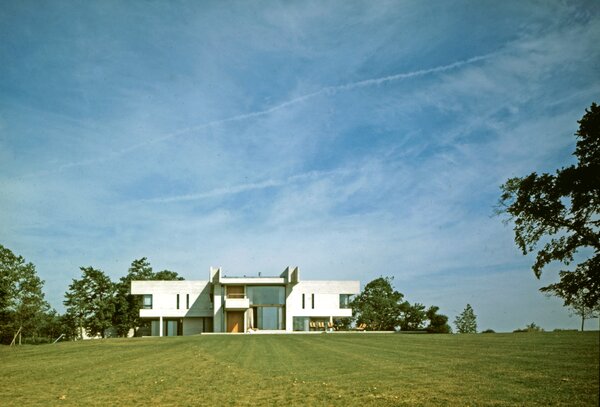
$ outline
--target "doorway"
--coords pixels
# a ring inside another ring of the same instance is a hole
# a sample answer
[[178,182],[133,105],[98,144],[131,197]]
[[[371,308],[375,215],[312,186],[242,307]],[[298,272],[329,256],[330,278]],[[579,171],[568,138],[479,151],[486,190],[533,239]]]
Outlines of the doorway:
[[244,320],[244,311],[227,311],[227,332],[236,333],[243,332]]

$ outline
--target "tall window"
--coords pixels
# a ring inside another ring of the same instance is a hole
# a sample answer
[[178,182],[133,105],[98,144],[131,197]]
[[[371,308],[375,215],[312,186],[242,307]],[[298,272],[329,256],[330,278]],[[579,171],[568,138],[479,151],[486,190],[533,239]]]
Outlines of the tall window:
[[253,322],[258,329],[271,330],[280,330],[285,329],[285,287],[281,286],[246,286],[246,293],[253,311]]
[[178,293],[176,296],[176,308],[179,309],[180,307],[180,296]]
[[305,309],[305,295],[303,292],[302,297],[302,309]]
[[150,294],[148,294],[143,296],[143,309],[152,309],[152,295]]
[[340,294],[339,299],[339,308],[342,309],[346,309],[351,308],[350,303],[351,298],[351,294]]
[[186,309],[189,309],[190,305],[189,304],[189,294],[186,294]]
[[313,310],[315,307],[315,294],[313,294],[315,293],[311,294],[311,304]]

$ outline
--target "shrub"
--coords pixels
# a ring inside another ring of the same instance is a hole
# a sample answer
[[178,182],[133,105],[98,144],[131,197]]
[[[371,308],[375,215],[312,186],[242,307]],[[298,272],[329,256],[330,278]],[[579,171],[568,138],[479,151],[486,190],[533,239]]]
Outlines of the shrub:
[[532,322],[532,323],[526,326],[526,328],[518,329],[517,329],[513,331],[514,333],[527,332],[544,332],[544,329]]

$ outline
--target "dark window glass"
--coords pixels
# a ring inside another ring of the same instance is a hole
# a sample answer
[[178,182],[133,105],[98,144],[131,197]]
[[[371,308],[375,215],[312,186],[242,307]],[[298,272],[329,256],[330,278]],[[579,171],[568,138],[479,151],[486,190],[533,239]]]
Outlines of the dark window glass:
[[313,294],[315,293],[311,294],[311,304],[313,310],[315,307],[315,294]]
[[189,301],[190,297],[189,299],[189,294],[186,294],[186,309],[189,309],[190,306]]
[[340,294],[339,303],[339,308],[342,309],[346,309],[351,308],[350,303],[351,298],[351,294]]
[[180,307],[180,296],[178,293],[176,296],[176,308],[179,309]]
[[247,296],[250,301],[250,305],[285,305],[285,287],[279,286],[248,286],[246,292],[247,290]]
[[293,317],[293,330],[296,331],[309,331],[309,318],[307,317]]
[[150,294],[143,296],[143,309],[152,309],[152,295]]
[[305,309],[305,295],[303,292],[302,297],[302,309]]

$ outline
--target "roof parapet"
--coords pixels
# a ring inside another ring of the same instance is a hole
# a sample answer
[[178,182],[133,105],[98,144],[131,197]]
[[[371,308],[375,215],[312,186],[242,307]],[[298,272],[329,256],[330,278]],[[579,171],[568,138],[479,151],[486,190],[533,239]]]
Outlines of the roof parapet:
[[209,270],[209,281],[214,284],[219,283],[219,282],[221,278],[221,268],[219,267],[213,267],[211,266]]
[[285,279],[286,283],[291,284],[295,284],[299,282],[300,280],[300,274],[299,269],[297,266],[292,269],[289,265],[283,272],[280,276]]

